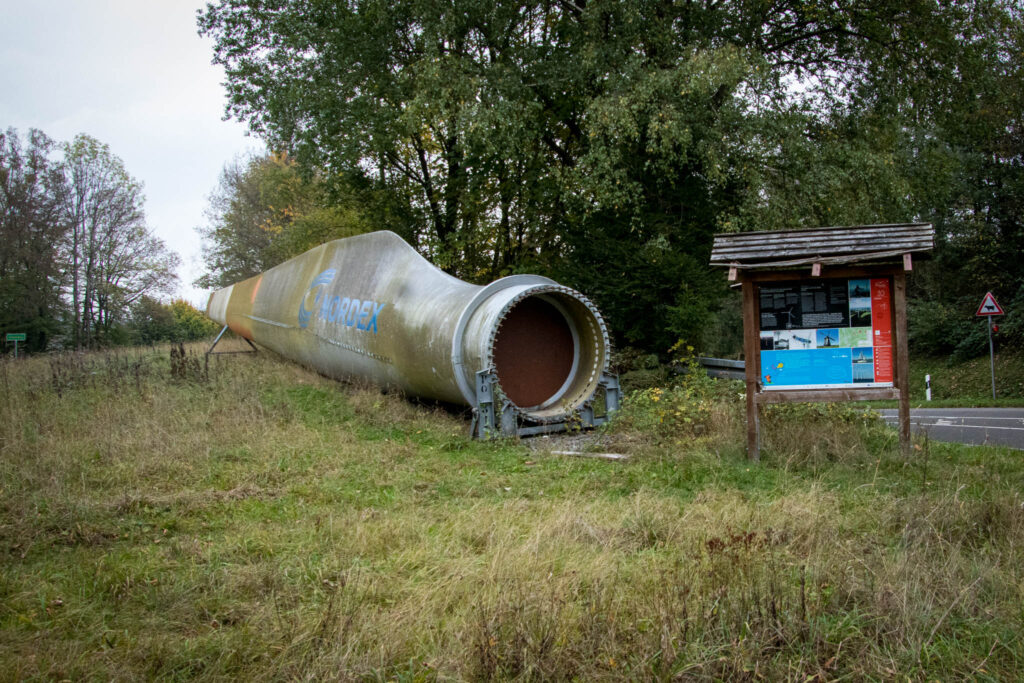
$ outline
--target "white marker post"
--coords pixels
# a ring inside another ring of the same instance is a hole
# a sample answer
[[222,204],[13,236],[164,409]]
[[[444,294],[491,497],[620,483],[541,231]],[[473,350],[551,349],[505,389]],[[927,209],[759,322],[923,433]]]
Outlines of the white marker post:
[[985,316],[988,320],[988,329],[990,353],[990,364],[992,388],[992,398],[996,398],[994,367],[994,350],[992,336],[992,317],[998,315],[1003,315],[1003,311],[994,298],[991,292],[987,292],[978,309],[976,316]]
[[930,374],[926,374],[925,381],[926,379],[926,399],[929,403],[932,399],[930,383]]

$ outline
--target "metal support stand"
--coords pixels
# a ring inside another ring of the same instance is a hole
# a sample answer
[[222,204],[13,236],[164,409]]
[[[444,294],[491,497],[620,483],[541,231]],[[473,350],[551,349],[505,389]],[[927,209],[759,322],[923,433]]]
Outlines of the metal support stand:
[[259,352],[257,348],[249,339],[242,337],[251,348],[251,350],[239,351],[235,351],[215,352],[214,349],[220,341],[229,328],[228,326],[224,326],[213,342],[210,347],[205,353],[206,356],[213,355],[246,354]]
[[547,423],[541,423],[525,420],[518,413],[515,405],[501,394],[495,373],[488,370],[476,372],[476,389],[477,405],[474,409],[471,427],[471,433],[474,438],[487,439],[499,437],[526,436],[593,427],[606,423],[619,408],[621,395],[617,376],[602,372],[598,387],[604,391],[604,414],[596,415],[592,400],[585,403],[576,414],[565,420]]
[[618,376],[606,373],[602,373],[599,385],[605,392],[605,416],[602,421],[607,421],[611,414],[619,410],[621,402],[621,391]]

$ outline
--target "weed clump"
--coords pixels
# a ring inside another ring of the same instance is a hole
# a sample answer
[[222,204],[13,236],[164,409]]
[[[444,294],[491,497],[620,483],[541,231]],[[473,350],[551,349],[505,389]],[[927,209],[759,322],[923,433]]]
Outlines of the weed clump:
[[209,379],[209,355],[205,355],[201,364],[198,356],[194,350],[186,351],[184,344],[180,343],[171,345],[169,354],[170,358],[170,378],[180,381],[186,381],[203,382]]

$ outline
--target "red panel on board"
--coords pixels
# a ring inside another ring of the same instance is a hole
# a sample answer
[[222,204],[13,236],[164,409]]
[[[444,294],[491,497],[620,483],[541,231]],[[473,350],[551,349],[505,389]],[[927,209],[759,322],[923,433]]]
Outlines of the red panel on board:
[[893,382],[893,357],[892,316],[890,292],[890,283],[888,278],[876,278],[871,280],[872,337],[873,341],[875,382]]

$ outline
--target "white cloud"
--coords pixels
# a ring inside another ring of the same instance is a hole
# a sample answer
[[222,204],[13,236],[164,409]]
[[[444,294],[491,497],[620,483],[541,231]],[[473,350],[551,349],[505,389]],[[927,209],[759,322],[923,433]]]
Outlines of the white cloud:
[[205,296],[190,284],[199,274],[199,239],[193,229],[204,223],[203,210],[224,163],[244,152],[261,148],[258,140],[245,136],[242,123],[222,121],[224,97],[221,68],[211,65],[212,44],[196,34],[195,16],[204,3],[185,0],[114,0],[85,2],[80,0],[3,1],[0,34],[0,128],[38,129],[63,142],[85,132],[105,143],[123,160],[129,173],[145,184],[148,223],[183,259],[181,294],[195,303],[205,304]]

